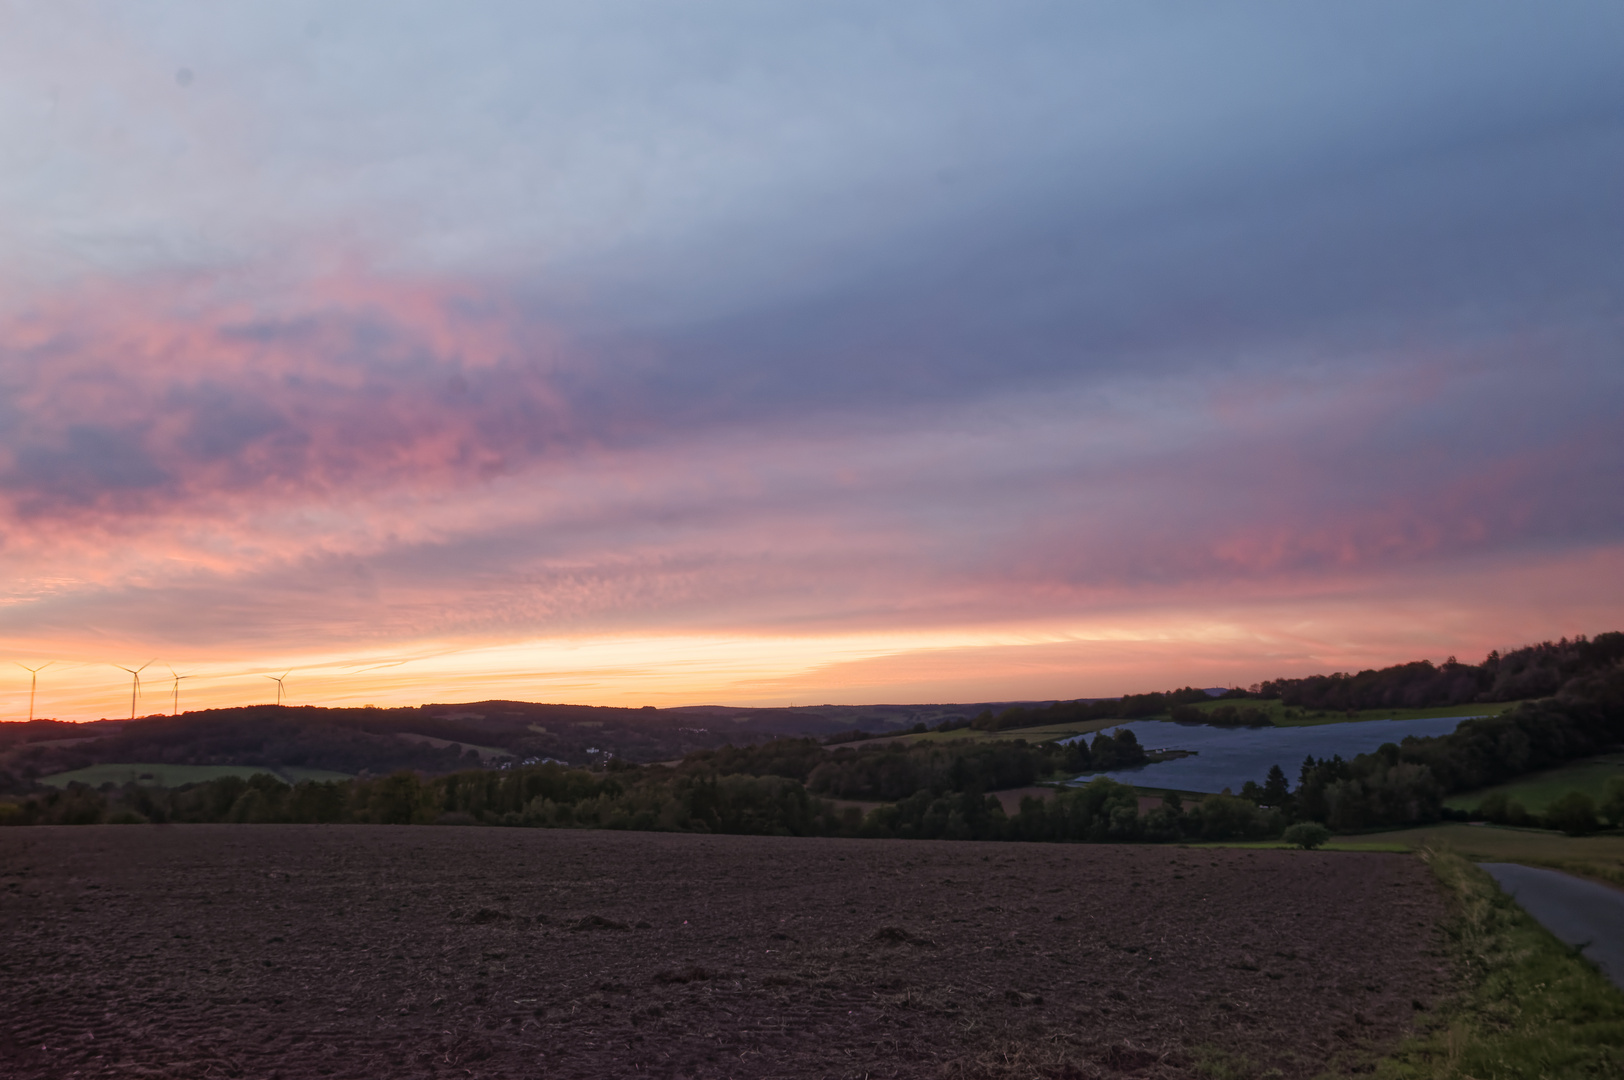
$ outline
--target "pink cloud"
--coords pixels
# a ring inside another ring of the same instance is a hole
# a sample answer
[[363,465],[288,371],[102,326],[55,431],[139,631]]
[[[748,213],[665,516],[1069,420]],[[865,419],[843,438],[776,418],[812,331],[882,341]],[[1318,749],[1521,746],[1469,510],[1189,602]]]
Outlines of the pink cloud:
[[300,291],[296,302],[244,300],[241,287],[208,282],[81,289],[14,312],[0,328],[13,424],[0,454],[0,488],[15,517],[28,520],[161,513],[163,508],[243,494],[262,499],[311,499],[401,482],[433,486],[500,473],[579,435],[551,382],[557,347],[486,295],[430,285],[379,285],[350,274],[323,280]]
[[[1439,641],[1464,655],[1550,633],[1594,632],[1614,597],[1577,588],[1620,540],[1616,427],[1604,401],[1575,407],[1560,370],[1509,376],[1506,366],[1429,356],[1353,366],[1096,380],[898,408],[800,410],[792,396],[760,410],[704,412],[705,371],[663,412],[648,357],[598,352],[541,325],[499,290],[388,282],[348,273],[250,301],[241,283],[89,287],[14,311],[0,325],[9,431],[1,446],[0,637],[22,655],[95,656],[108,649],[214,659],[467,647],[562,636],[735,634],[750,638],[1030,630],[1044,641],[949,652],[923,646],[857,661],[818,660],[726,683],[733,700],[842,687],[884,697],[1048,697],[1139,689],[1162,682],[1261,678],[1363,656],[1389,663]],[[1561,429],[1476,419],[1543,396],[1566,409]],[[1530,565],[1550,566],[1547,591],[1503,607],[1504,583]],[[1380,624],[1409,598],[1461,615],[1453,622],[1404,614],[1423,634]],[[1136,627],[1120,649],[1047,640],[1124,624]],[[1298,651],[1297,639],[1329,640],[1328,611],[1360,645]],[[1198,630],[1228,621],[1245,631],[1208,649]],[[581,684],[608,695],[608,675]]]

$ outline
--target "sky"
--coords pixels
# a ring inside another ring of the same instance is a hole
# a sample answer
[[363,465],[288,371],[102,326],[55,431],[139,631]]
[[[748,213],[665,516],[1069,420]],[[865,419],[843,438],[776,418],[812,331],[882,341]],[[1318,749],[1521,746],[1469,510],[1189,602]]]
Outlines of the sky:
[[1037,700],[1216,685],[1457,655],[1624,627],[1624,5],[1613,3],[975,3],[539,2],[0,2],[0,659],[0,714],[22,719],[37,665],[36,715],[82,720],[130,714],[133,669],[146,662],[136,713],[273,701],[281,674],[289,704],[410,704],[502,698],[625,705]]

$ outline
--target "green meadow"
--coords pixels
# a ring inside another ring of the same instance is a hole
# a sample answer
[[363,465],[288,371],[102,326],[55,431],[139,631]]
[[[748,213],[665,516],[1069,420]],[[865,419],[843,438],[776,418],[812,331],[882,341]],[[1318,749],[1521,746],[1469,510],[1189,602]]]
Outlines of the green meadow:
[[209,766],[145,763],[111,763],[91,766],[40,778],[40,783],[62,788],[76,782],[99,788],[108,782],[118,786],[133,783],[144,786],[172,788],[234,776],[246,779],[256,774],[269,774],[291,785],[305,780],[322,781],[349,780],[349,774],[334,771],[287,766],[272,767],[231,765]]
[[1473,810],[1491,795],[1503,793],[1510,799],[1521,803],[1525,809],[1534,814],[1543,814],[1554,800],[1574,789],[1587,794],[1600,803],[1607,780],[1614,777],[1624,777],[1624,754],[1608,754],[1571,763],[1562,767],[1526,776],[1505,784],[1453,796],[1445,800],[1445,805],[1456,810]]
[[[1400,852],[1431,851],[1451,853],[1471,861],[1512,862],[1561,870],[1598,880],[1624,886],[1624,832],[1582,837],[1570,837],[1555,831],[1483,824],[1443,823],[1436,825],[1374,833],[1333,836],[1320,850],[1360,852]],[[1218,842],[1209,846],[1261,848],[1288,848],[1281,840],[1252,842]]]
[[[1116,728],[1131,721],[1113,719],[1075,723],[1063,723],[993,732],[980,731],[969,728],[961,728],[945,732],[930,732],[914,735],[897,736],[883,741],[924,742],[1004,741],[1025,740],[1033,744]],[[863,743],[844,744],[856,747],[882,740],[868,740]]]
[[[1204,712],[1226,706],[1257,710],[1274,726],[1290,727],[1376,720],[1408,720],[1458,716],[1462,718],[1496,715],[1512,707],[1516,702],[1479,703],[1418,709],[1377,709],[1349,712],[1308,710],[1283,706],[1279,700],[1214,700],[1193,706]],[[965,728],[950,731],[896,736],[881,740],[866,740],[870,744],[886,741],[919,742],[1002,741],[1024,740],[1034,743],[1109,730],[1129,723],[1170,719],[1167,713],[1132,720],[1115,719],[1055,724],[988,732]]]
[[[511,752],[503,748],[463,742],[459,743],[453,740],[412,733],[397,733],[397,737],[405,741],[420,743],[441,749],[454,745],[460,745],[464,751],[472,750],[478,754],[483,765],[492,761],[513,756]],[[582,722],[577,726],[601,727],[601,724],[594,722]]]
[[1278,700],[1215,701],[1194,706],[1204,712],[1225,705],[1255,709],[1265,715],[1274,726],[1296,727],[1359,721],[1427,719],[1458,716],[1463,718],[1497,715],[1514,706],[1515,702],[1476,703],[1416,709],[1373,709],[1353,711],[1313,710],[1285,706]]
[[[1285,705],[1278,699],[1215,699],[1193,705],[1198,711],[1209,712],[1229,706],[1258,712],[1274,726],[1295,727],[1378,720],[1409,720],[1453,717],[1468,718],[1497,715],[1515,706],[1517,702],[1471,703],[1415,709],[1401,709],[1389,708],[1348,711],[1307,709]],[[1166,713],[1142,719],[1151,720],[1166,720],[1170,717]],[[1106,722],[1105,726],[1129,722],[1118,720]]]

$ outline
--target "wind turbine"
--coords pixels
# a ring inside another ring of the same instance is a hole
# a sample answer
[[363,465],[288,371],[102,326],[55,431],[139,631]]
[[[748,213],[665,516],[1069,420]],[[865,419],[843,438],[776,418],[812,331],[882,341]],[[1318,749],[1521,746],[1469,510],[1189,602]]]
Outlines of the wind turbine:
[[29,716],[29,722],[33,720],[34,716],[35,696],[37,685],[37,673],[41,671],[55,663],[55,661],[51,661],[38,667],[30,668],[20,663],[16,665],[31,673]]
[[140,686],[139,674],[155,660],[150,660],[139,668],[133,669],[119,665],[111,665],[132,673],[132,696],[130,720],[135,718],[136,701]]
[[173,668],[166,665],[171,672],[173,679],[173,692],[172,715],[178,715],[178,682],[186,678],[193,677],[192,674],[181,675],[175,672]]
[[291,673],[291,669],[279,677],[266,675],[264,677],[277,683],[277,694],[276,705],[280,706],[282,703],[284,688],[283,684],[286,677]]

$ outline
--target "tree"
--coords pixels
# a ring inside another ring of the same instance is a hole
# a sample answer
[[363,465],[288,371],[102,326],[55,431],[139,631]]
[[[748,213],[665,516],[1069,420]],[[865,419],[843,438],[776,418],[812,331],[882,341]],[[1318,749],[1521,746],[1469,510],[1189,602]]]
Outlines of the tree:
[[1478,812],[1485,820],[1497,824],[1516,826],[1526,826],[1534,824],[1533,818],[1526,810],[1521,802],[1510,798],[1503,792],[1494,792],[1483,799],[1478,808]]
[[1262,793],[1262,805],[1284,809],[1292,802],[1288,781],[1281,767],[1275,763],[1268,772]]
[[1548,827],[1559,829],[1571,836],[1583,836],[1596,831],[1599,827],[1594,799],[1581,791],[1569,791],[1551,804],[1545,816],[1545,821]]
[[367,802],[368,815],[373,822],[383,824],[411,824],[423,817],[427,801],[424,786],[415,774],[403,770],[373,783]]
[[1300,822],[1289,827],[1284,831],[1283,838],[1286,842],[1305,850],[1311,850],[1323,845],[1332,835],[1326,827],[1316,822]]
[[1259,839],[1273,834],[1278,828],[1278,819],[1273,815],[1260,811],[1256,805],[1242,797],[1220,794],[1207,796],[1186,814],[1189,829],[1202,840]]

